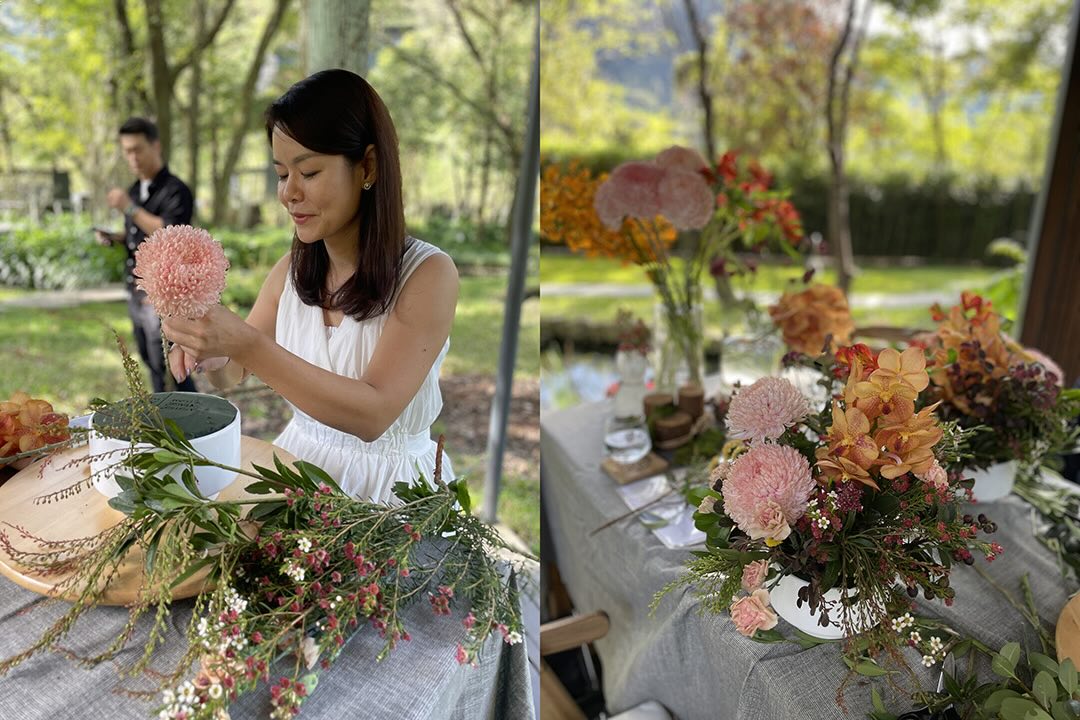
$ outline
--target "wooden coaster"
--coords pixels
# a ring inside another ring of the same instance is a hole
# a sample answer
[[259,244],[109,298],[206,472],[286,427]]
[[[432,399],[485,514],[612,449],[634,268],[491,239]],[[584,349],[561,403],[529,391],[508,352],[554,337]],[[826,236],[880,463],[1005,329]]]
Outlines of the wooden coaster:
[[615,480],[618,484],[623,485],[664,472],[668,467],[668,462],[655,453],[649,453],[646,457],[639,461],[630,465],[618,463],[609,458],[603,460],[601,465],[606,474]]
[[1062,661],[1067,657],[1071,658],[1074,664],[1080,667],[1080,594],[1073,597],[1064,607],[1058,619],[1056,629],[1056,641],[1058,660]]

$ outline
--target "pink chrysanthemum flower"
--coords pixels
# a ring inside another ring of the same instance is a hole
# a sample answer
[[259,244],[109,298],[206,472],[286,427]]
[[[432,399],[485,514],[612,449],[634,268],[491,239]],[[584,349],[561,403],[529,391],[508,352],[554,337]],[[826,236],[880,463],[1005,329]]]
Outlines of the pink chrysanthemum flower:
[[185,225],[165,226],[155,232],[136,250],[134,274],[137,279],[137,287],[146,292],[148,299],[161,317],[201,318],[210,307],[218,303],[225,286],[225,279],[229,264],[221,246],[206,230]]
[[783,378],[765,377],[736,393],[731,401],[725,421],[733,438],[755,441],[778,438],[787,429],[809,414],[809,403],[799,390],[789,381]]
[[768,545],[777,545],[790,534],[791,527],[805,513],[811,492],[815,486],[808,460],[794,448],[768,443],[754,446],[734,461],[728,476],[723,483],[724,511],[737,525],[753,539],[765,539]]
[[654,160],[655,165],[669,170],[676,169],[685,170],[696,173],[708,169],[708,165],[702,155],[695,150],[682,146],[671,146],[658,154]]
[[701,174],[696,172],[676,168],[668,170],[659,184],[658,193],[661,214],[665,217],[679,230],[701,229],[705,227],[715,212],[715,202],[713,192]]
[[602,222],[612,230],[618,230],[625,216],[648,219],[654,218],[660,211],[658,187],[665,174],[665,170],[649,162],[634,161],[625,163],[617,167],[598,189],[594,199],[594,206]]

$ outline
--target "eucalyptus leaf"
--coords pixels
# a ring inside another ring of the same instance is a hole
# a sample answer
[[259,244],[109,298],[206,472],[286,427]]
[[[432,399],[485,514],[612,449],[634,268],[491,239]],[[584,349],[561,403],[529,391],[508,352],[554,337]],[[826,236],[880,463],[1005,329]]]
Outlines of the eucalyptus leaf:
[[1071,658],[1067,658],[1060,663],[1058,675],[1060,683],[1070,697],[1077,691],[1078,681],[1076,668]]
[[1023,697],[1017,697],[1013,698],[1006,698],[1002,703],[1001,709],[999,714],[1002,720],[1053,720],[1053,718],[1040,708],[1038,704],[1029,698]]
[[1014,690],[1006,688],[997,690],[990,695],[983,704],[983,709],[989,713],[999,713],[1002,703],[1006,699],[1020,697],[1020,694]]
[[1059,672],[1059,666],[1057,662],[1048,656],[1037,652],[1029,652],[1029,664],[1033,669],[1045,671],[1056,677]]
[[1032,687],[1032,692],[1036,700],[1044,707],[1049,707],[1053,701],[1057,699],[1058,692],[1058,687],[1056,682],[1051,674],[1045,670],[1041,670],[1035,676]]

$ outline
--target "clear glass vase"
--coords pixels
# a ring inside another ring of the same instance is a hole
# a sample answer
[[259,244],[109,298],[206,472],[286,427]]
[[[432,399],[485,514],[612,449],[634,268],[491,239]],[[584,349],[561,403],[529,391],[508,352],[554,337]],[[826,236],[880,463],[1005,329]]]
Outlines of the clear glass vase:
[[688,383],[703,385],[704,373],[704,348],[703,307],[701,301],[692,303],[690,307],[677,307],[673,309],[660,300],[654,304],[653,349],[653,364],[655,372],[655,392],[676,393],[679,387]]

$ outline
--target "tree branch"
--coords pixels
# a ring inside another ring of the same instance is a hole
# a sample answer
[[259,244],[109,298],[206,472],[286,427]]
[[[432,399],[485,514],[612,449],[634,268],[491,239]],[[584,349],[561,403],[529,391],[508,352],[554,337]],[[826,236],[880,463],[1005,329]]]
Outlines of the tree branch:
[[210,46],[223,25],[232,8],[235,4],[235,0],[225,0],[225,3],[207,32],[197,39],[196,45],[187,52],[185,56],[176,63],[170,71],[170,87],[174,86],[180,74],[193,63],[196,55]]
[[845,24],[840,37],[835,46],[830,56],[827,88],[826,111],[827,121],[828,143],[830,155],[834,155],[835,144],[838,130],[835,112],[837,72],[840,63],[840,59],[847,45],[853,27],[856,5],[856,0],[849,0]]
[[467,45],[471,54],[479,66],[483,69],[484,65],[483,58],[464,21],[464,19],[458,6],[456,0],[446,0],[447,6],[453,16],[460,33]]

